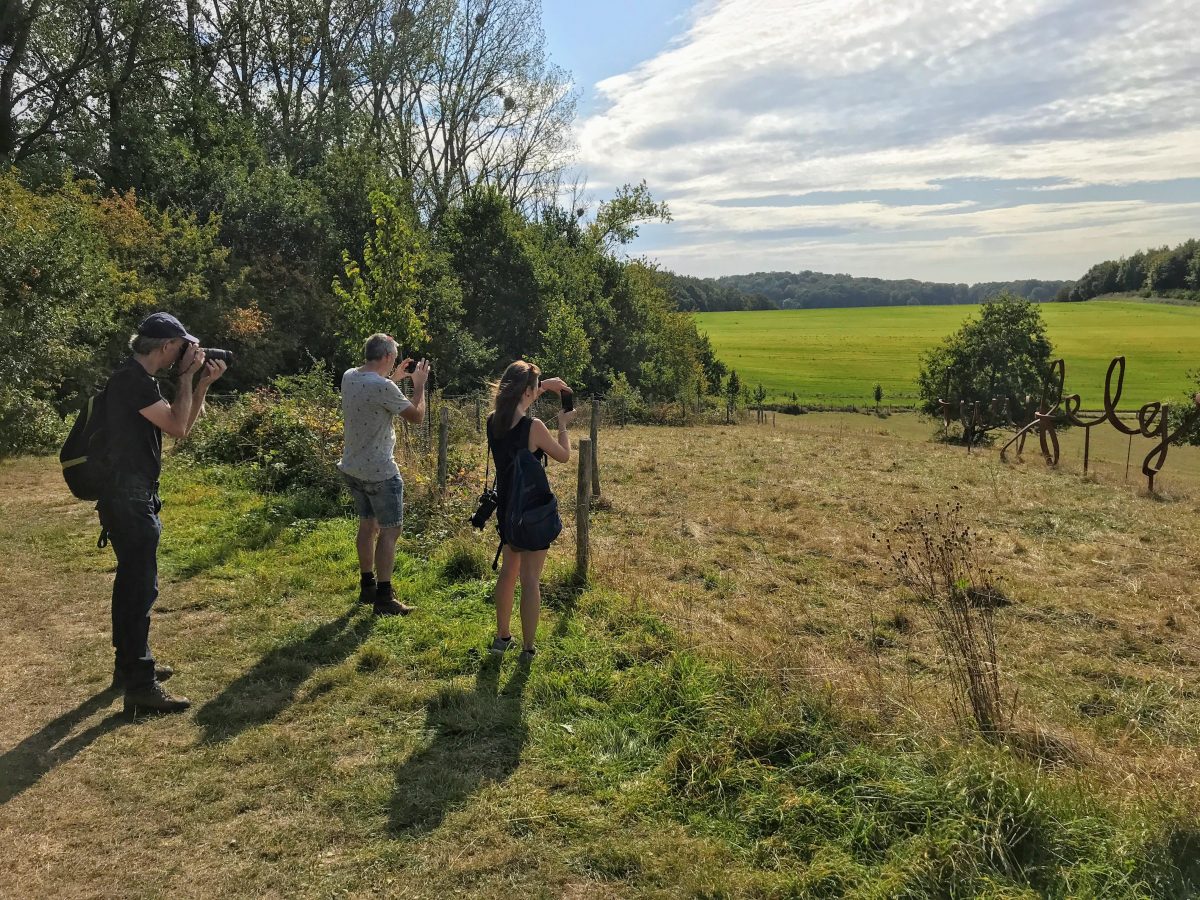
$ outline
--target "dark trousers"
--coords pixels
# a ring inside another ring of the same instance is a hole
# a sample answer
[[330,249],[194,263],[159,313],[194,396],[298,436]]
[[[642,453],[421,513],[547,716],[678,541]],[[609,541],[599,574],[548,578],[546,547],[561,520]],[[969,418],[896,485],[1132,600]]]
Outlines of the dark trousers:
[[158,595],[157,574],[157,551],[162,527],[158,514],[162,506],[157,494],[157,484],[118,479],[105,493],[98,506],[101,523],[115,552],[117,563],[112,595],[112,629],[116,666],[123,676],[127,688],[143,687],[153,682],[155,662],[148,645],[151,609]]

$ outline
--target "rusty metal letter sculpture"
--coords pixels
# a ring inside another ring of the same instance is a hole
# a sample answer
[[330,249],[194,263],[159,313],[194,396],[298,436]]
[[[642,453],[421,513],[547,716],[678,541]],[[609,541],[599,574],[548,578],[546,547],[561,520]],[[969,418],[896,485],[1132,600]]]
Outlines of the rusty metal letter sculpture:
[[[1072,426],[1084,428],[1084,473],[1089,472],[1091,429],[1107,422],[1120,432],[1131,437],[1140,436],[1156,441],[1156,445],[1143,460],[1142,470],[1147,479],[1150,493],[1155,490],[1155,478],[1165,465],[1170,444],[1177,442],[1200,421],[1200,408],[1190,411],[1174,432],[1170,431],[1169,405],[1157,401],[1143,405],[1136,413],[1137,427],[1131,427],[1122,420],[1117,409],[1123,389],[1126,360],[1123,356],[1112,359],[1106,375],[1103,415],[1087,420],[1080,417],[1081,401],[1078,393],[1063,397],[1062,390],[1066,365],[1059,359],[1052,364],[1047,384],[1057,380],[1058,390],[1052,405],[1044,389],[1042,404],[1033,421],[1023,426],[1001,450],[1001,458],[1006,459],[1007,450],[1016,443],[1018,460],[1027,435],[1035,427],[1039,430],[1043,453],[1049,464],[1058,464],[1058,438],[1055,432],[1057,415]],[[1053,446],[1053,460],[1047,452],[1047,441]],[[1115,391],[1113,384],[1114,372],[1116,376]]]

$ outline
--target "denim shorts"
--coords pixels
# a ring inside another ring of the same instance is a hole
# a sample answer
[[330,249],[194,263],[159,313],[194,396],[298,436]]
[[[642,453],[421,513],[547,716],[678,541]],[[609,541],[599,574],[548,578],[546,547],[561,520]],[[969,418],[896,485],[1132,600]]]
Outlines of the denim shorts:
[[363,519],[375,519],[380,528],[400,528],[403,520],[403,502],[404,486],[400,474],[383,481],[366,482],[342,472],[341,474],[352,496],[359,517]]

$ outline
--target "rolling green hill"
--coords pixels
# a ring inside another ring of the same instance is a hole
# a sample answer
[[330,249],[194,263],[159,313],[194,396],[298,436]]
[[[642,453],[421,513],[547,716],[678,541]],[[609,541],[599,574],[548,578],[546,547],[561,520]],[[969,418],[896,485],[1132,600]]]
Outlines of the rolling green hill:
[[[701,329],[707,332],[720,359],[737,371],[744,384],[765,386],[774,400],[797,394],[801,402],[829,404],[868,404],[874,383],[883,384],[886,404],[914,405],[920,354],[977,312],[978,306],[960,306],[763,311],[696,314]],[[1105,371],[1114,355],[1126,355],[1128,363],[1122,409],[1154,400],[1177,398],[1188,385],[1187,371],[1200,367],[1200,308],[1124,301],[1092,301],[1085,303],[1044,304],[1041,308],[1056,354],[1066,360],[1066,390],[1080,394],[1086,409],[1102,404]]]

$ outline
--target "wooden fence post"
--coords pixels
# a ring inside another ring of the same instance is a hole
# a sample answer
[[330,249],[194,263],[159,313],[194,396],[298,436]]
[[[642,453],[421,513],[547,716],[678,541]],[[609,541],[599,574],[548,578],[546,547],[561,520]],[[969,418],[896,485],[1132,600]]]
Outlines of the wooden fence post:
[[593,399],[590,427],[591,461],[591,497],[600,497],[601,491],[598,461],[598,429],[601,403],[599,399]]
[[448,451],[449,429],[449,408],[443,403],[441,407],[438,455],[438,487],[441,494],[445,495],[447,484]]
[[589,536],[590,487],[591,477],[592,451],[590,439],[580,439],[579,454],[576,506],[576,577],[583,581],[588,577],[590,553]]

